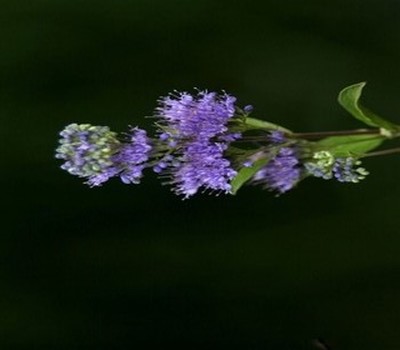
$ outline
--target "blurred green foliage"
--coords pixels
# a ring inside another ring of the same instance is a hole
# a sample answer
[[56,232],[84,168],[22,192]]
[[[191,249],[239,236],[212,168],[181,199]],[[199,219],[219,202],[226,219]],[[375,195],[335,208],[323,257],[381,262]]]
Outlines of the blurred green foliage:
[[398,218],[400,159],[395,156],[364,161],[371,174],[361,185],[345,185],[309,179],[292,192],[279,198],[255,188],[244,188],[234,197],[201,196],[181,202],[150,173],[141,186],[125,186],[115,181],[98,189],[90,189],[58,168],[59,164],[53,157],[58,131],[71,121],[105,125],[122,132],[128,124],[149,127],[157,98],[174,89],[206,88],[227,91],[239,97],[240,105],[254,104],[256,116],[298,131],[320,131],[359,127],[336,102],[337,91],[352,83],[366,80],[370,83],[364,97],[370,106],[398,124],[400,107],[400,2],[393,0],[282,1],[86,0],[4,0],[0,2],[0,102],[3,198],[2,203],[0,313],[0,349],[91,349],[165,348],[173,344],[176,348],[311,349],[312,338],[322,337],[336,350],[398,349],[400,345],[400,236]]

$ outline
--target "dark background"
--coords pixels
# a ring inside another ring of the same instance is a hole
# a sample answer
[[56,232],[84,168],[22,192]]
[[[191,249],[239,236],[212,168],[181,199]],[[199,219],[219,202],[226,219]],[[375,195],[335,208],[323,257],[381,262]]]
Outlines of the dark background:
[[195,87],[227,91],[239,97],[239,105],[254,104],[255,115],[299,131],[336,130],[361,126],[336,104],[337,91],[349,84],[367,80],[364,102],[373,109],[400,124],[400,2],[396,0],[307,0],[303,1],[133,0],[4,0],[0,2],[0,138],[1,142],[0,339],[0,349],[163,349],[170,345],[184,349],[224,348],[294,350],[312,349],[311,340],[321,336],[336,350],[395,350],[400,348],[400,258],[399,203],[400,157],[370,158],[364,163],[372,174],[360,185],[344,185],[328,181],[308,180],[290,193],[278,198],[257,188],[246,187],[235,197],[203,195],[183,202],[149,173],[140,186],[126,186],[114,180],[101,188],[91,189],[61,170],[54,156],[58,133],[67,123],[76,122],[106,125],[117,131],[125,131],[128,124],[149,128],[152,121],[143,117],[152,114],[157,98],[174,89],[189,90]]

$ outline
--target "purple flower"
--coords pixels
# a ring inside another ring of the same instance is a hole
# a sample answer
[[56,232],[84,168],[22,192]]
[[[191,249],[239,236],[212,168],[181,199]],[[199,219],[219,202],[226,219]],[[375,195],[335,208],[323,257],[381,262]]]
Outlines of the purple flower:
[[243,109],[243,110],[246,114],[250,114],[253,110],[255,108],[251,105],[246,105]]
[[193,138],[207,140],[227,132],[227,124],[230,118],[234,117],[236,97],[225,94],[220,96],[213,92],[201,91],[196,96],[183,92],[175,96],[171,95],[160,99],[160,105],[156,110],[162,124],[164,124],[167,132],[173,137],[181,138]]
[[272,131],[268,136],[268,140],[273,143],[276,144],[285,143],[283,142],[287,141],[287,140],[283,132],[279,131]]
[[126,184],[139,184],[142,176],[142,172],[146,163],[149,159],[149,155],[152,149],[149,138],[148,139],[146,131],[136,127],[131,130],[129,142],[123,144],[118,153],[114,156],[113,160],[121,170],[119,175],[122,182]]
[[197,193],[200,188],[229,193],[231,189],[229,182],[236,174],[224,154],[230,143],[240,138],[242,134],[235,132],[229,132],[228,123],[235,115],[235,104],[236,98],[227,94],[219,95],[214,92],[201,91],[196,96],[184,92],[162,98],[156,112],[159,118],[160,132],[159,139],[161,144],[165,144],[164,148],[168,150],[168,160],[163,156],[154,168],[156,172],[168,175],[176,193],[189,197]]
[[223,157],[224,145],[217,143],[202,142],[191,142],[187,147],[183,156],[180,166],[174,171],[173,182],[175,186],[175,193],[184,195],[187,198],[196,193],[201,188],[229,193],[231,189],[229,182],[237,173],[232,169],[229,161]]
[[253,166],[254,162],[251,160],[247,160],[243,162],[242,165],[243,167],[248,168]]
[[268,189],[277,191],[281,194],[286,192],[293,188],[300,179],[301,173],[299,162],[296,152],[293,148],[286,147],[282,147],[274,158],[264,167],[255,174],[253,178],[254,183],[262,184]]

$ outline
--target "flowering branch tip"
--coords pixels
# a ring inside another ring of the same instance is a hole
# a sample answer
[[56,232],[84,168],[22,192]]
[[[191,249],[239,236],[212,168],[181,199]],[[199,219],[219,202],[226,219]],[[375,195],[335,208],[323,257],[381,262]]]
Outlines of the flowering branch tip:
[[362,89],[365,85],[360,83],[344,89],[339,95],[339,103],[355,117],[372,128],[351,130],[297,133],[273,123],[251,117],[254,108],[250,105],[240,108],[236,105],[237,98],[226,93],[198,91],[194,94],[186,92],[175,92],[160,99],[154,113],[156,119],[154,136],[149,137],[145,130],[135,127],[122,135],[112,131],[109,127],[74,123],[67,126],[60,133],[59,145],[56,150],[56,158],[63,160],[62,169],[85,180],[89,186],[99,186],[115,176],[125,184],[139,184],[146,169],[150,168],[172,188],[173,192],[185,199],[201,192],[235,194],[243,184],[259,185],[279,195],[291,190],[307,177],[314,177],[328,180],[333,179],[340,182],[357,183],[369,174],[361,165],[361,158],[372,156],[400,153],[400,148],[375,151],[385,140],[400,137],[400,127],[363,108],[359,102]]

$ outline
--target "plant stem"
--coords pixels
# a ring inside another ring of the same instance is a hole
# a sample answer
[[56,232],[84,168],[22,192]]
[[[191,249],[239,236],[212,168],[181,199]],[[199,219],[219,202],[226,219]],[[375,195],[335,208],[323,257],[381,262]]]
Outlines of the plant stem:
[[400,147],[396,147],[398,148],[394,148],[380,151],[371,152],[364,155],[363,158],[366,157],[371,157],[375,156],[388,155],[393,154],[400,153]]
[[[381,131],[378,129],[357,129],[353,130],[334,131],[320,132],[316,132],[294,133],[290,132],[286,133],[281,130],[288,138],[309,139],[320,139],[325,137],[336,136],[340,136],[363,135],[381,135]],[[263,142],[270,142],[267,137],[263,136],[246,136],[243,140],[239,140],[236,142],[252,142],[250,141],[258,142],[256,141]]]
[[245,117],[245,124],[249,127],[255,129],[270,131],[278,131],[283,132],[286,136],[295,138],[314,139],[322,138],[332,136],[339,136],[362,135],[371,135],[375,134],[379,135],[382,134],[380,129],[364,129],[346,130],[338,131],[316,132],[307,132],[295,133],[285,128],[275,124],[266,121],[248,117]]
[[331,136],[341,136],[362,135],[371,135],[375,134],[380,135],[381,133],[380,129],[357,129],[353,130],[334,131],[320,132],[315,132],[297,133],[293,133],[289,135],[296,138],[321,138]]

